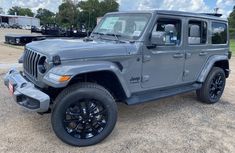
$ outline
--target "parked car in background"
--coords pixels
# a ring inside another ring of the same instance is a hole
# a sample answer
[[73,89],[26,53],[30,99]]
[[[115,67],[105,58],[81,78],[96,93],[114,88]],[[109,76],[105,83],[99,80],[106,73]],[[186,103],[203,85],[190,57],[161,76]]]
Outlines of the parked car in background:
[[1,28],[9,28],[10,27],[8,23],[5,23],[3,21],[0,25]]
[[22,26],[18,24],[14,24],[10,26],[10,28],[15,29],[22,29]]
[[31,30],[31,26],[29,25],[25,25],[27,26],[22,26],[22,29],[27,30]]
[[34,26],[31,27],[31,32],[38,33],[42,33],[42,26],[38,27]]

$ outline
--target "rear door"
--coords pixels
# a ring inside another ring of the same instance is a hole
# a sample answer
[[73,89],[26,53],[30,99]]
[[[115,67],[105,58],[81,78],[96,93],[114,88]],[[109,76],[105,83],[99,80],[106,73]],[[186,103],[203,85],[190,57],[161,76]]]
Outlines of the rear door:
[[186,45],[185,47],[186,51],[184,73],[183,78],[184,82],[192,82],[196,81],[206,61],[209,56],[208,44],[209,40],[208,38],[209,32],[208,30],[209,22],[206,20],[195,18],[188,18],[186,22],[187,34],[185,38]]

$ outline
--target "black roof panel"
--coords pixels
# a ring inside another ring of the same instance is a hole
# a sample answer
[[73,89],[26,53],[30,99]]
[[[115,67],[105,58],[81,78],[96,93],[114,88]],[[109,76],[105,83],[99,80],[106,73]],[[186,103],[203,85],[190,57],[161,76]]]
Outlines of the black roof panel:
[[227,22],[227,19],[216,16],[218,14],[208,13],[196,13],[188,12],[180,11],[164,10],[142,10],[138,11],[133,11],[117,12],[107,13],[110,14],[127,13],[155,13],[159,14],[174,15],[178,16],[195,17],[209,19],[223,21]]

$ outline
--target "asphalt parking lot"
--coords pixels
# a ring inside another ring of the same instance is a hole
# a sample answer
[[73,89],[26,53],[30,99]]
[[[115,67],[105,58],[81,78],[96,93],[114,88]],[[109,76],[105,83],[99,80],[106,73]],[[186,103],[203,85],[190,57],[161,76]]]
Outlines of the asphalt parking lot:
[[[23,50],[23,47],[13,47],[2,43],[4,34],[12,32],[25,33],[29,31],[0,29],[0,136],[0,152],[4,153],[11,152],[33,153],[40,152],[72,153],[75,152],[102,153],[107,152],[114,153],[125,152],[129,153],[144,152],[148,152],[153,153],[158,152],[189,153],[187,152],[214,153],[230,153],[235,152],[235,73],[232,71],[230,78],[228,79],[224,95],[219,103],[212,105],[203,104],[197,101],[196,96],[194,92],[176,96],[154,102],[133,106],[129,106],[122,104],[118,105],[119,114],[117,124],[112,134],[100,144],[94,146],[83,148],[78,148],[69,146],[61,142],[54,134],[50,122],[50,114],[42,116],[19,108],[14,102],[5,86],[3,84],[3,80],[4,74],[11,65],[17,66],[17,60]],[[235,71],[235,57],[230,62],[231,69]]]

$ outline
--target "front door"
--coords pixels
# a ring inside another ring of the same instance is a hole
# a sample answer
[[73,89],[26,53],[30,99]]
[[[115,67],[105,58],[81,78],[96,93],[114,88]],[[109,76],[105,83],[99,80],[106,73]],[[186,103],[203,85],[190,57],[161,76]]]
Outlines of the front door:
[[149,47],[147,44],[144,48],[143,58],[142,77],[142,88],[161,88],[165,87],[174,86],[182,83],[183,73],[185,58],[185,54],[183,42],[183,30],[182,25],[184,20],[180,18],[173,18],[169,16],[160,16],[157,21],[154,27],[152,32],[162,33],[163,37],[163,41],[155,47]]

